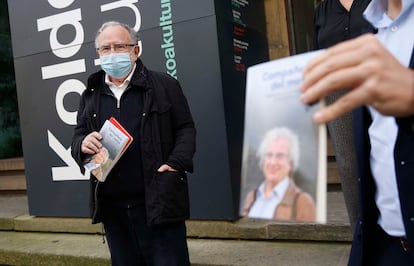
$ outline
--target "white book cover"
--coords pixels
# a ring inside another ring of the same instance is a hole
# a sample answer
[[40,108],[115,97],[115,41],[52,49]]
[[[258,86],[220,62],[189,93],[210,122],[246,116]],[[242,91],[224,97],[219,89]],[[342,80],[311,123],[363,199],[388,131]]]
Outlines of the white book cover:
[[240,201],[240,216],[256,218],[326,223],[326,206],[327,140],[326,125],[318,125],[313,122],[313,115],[323,102],[310,106],[301,103],[299,87],[302,82],[302,73],[306,63],[318,53],[318,51],[297,55],[252,66],[247,70],[245,120]]
[[106,178],[112,169],[133,140],[129,134],[119,123],[115,118],[111,117],[110,119],[105,121],[99,133],[101,134],[102,138],[101,142],[102,146],[98,153],[94,154],[89,162],[84,165],[85,169],[91,172],[99,181],[104,182]]

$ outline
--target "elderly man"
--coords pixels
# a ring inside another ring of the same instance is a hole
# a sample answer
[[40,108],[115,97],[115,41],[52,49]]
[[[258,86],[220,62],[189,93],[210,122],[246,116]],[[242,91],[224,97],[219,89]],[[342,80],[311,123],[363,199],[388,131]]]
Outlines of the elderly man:
[[89,76],[87,87],[81,97],[77,120],[72,143],[72,155],[83,170],[83,165],[93,154],[98,153],[102,146],[100,142],[102,137],[98,132],[106,119],[114,116],[132,136],[134,140],[110,173],[105,182],[100,182],[91,175],[91,214],[93,223],[102,222],[105,230],[111,255],[112,265],[190,265],[186,237],[185,219],[189,217],[189,202],[186,171],[192,172],[193,168],[192,160],[195,150],[195,128],[188,104],[179,84],[176,80],[167,75],[148,70],[138,57],[137,33],[127,25],[117,22],[106,22],[100,28],[95,39],[95,43],[101,62],[102,70]]
[[242,215],[254,218],[275,219],[280,220],[315,221],[316,214],[314,201],[308,193],[302,191],[295,183],[292,178],[294,171],[298,165],[299,157],[299,142],[297,137],[292,131],[284,127],[279,128],[275,128],[267,132],[262,142],[259,147],[257,155],[260,159],[259,165],[265,178],[261,185],[256,189],[249,192],[243,206]]

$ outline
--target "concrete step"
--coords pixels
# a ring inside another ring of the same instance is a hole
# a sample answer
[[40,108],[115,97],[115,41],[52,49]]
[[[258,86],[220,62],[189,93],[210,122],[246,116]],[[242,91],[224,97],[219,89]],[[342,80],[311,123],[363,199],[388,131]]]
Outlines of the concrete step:
[[[328,192],[328,224],[284,223],[255,219],[240,219],[236,221],[221,221],[191,220],[187,221],[188,242],[191,261],[192,265],[212,265],[216,266],[233,265],[346,265],[352,236],[341,192]],[[103,238],[101,225],[92,225],[89,219],[84,218],[35,217],[28,214],[27,197],[24,193],[18,194],[6,194],[2,193],[0,197],[0,265],[110,265],[110,257],[107,244],[102,244]]]
[[22,157],[17,158],[0,159],[0,191],[25,191],[27,187],[26,182],[24,168],[24,161]]
[[[327,217],[328,221],[326,224],[285,222],[257,219],[244,218],[234,221],[190,220],[187,221],[188,237],[201,238],[214,238],[229,239],[294,240],[327,241],[351,241],[352,236],[344,202],[342,192],[328,192],[327,206],[328,204]],[[89,218],[36,217],[28,215],[27,196],[24,194],[17,194],[5,195],[0,194],[0,230],[9,230],[31,232],[77,233],[90,234],[97,234],[102,232],[102,226],[99,224],[92,225]]]
[[[233,240],[211,239],[197,239],[189,238],[188,241],[191,265],[203,266],[248,265],[254,266],[261,265],[331,266],[335,265],[339,266],[346,265],[350,247],[349,243],[274,241]],[[90,234],[45,233],[6,231],[0,231],[0,264],[15,265],[110,265],[110,256],[107,245],[102,243],[102,236]]]

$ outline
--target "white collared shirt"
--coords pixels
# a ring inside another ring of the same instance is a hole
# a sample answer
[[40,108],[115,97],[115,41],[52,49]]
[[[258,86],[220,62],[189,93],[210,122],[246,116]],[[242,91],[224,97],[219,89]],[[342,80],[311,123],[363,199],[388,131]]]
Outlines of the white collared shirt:
[[[369,108],[373,121],[369,129],[369,134],[371,145],[370,161],[372,171],[377,188],[376,197],[376,203],[380,211],[380,215],[378,223],[389,235],[398,236],[405,236],[405,229],[403,223],[395,172],[394,149],[398,131],[398,127],[394,117],[384,116],[371,107]],[[414,0],[402,0],[402,10],[399,16],[393,20],[389,18],[386,12],[387,6],[387,0],[373,0],[364,12],[364,16],[378,29],[377,38],[403,65],[408,66],[414,46]]]
[[276,208],[279,204],[283,198],[287,190],[289,183],[289,177],[286,177],[278,183],[274,188],[270,197],[265,199],[264,195],[265,181],[261,184],[257,190],[256,194],[256,198],[254,203],[251,208],[248,214],[248,217],[255,218],[270,219],[274,219],[274,212]]
[[132,71],[130,73],[124,81],[120,86],[117,86],[109,80],[109,78],[108,74],[105,74],[105,82],[109,87],[112,92],[119,102],[122,96],[122,95],[126,89],[129,85],[131,79],[136,67],[136,62],[135,64],[134,62]]

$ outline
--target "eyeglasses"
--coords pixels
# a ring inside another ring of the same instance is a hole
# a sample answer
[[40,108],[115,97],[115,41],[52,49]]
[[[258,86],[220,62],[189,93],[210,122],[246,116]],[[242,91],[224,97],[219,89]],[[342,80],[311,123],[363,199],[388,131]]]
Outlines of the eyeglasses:
[[134,47],[136,45],[134,44],[115,44],[111,45],[106,45],[100,46],[97,50],[100,54],[107,55],[105,54],[110,54],[112,49],[115,53],[117,53],[128,52],[130,47]]
[[274,158],[278,160],[283,160],[281,159],[289,158],[289,155],[288,154],[277,152],[278,153],[268,152],[264,154],[266,159],[270,159]]

